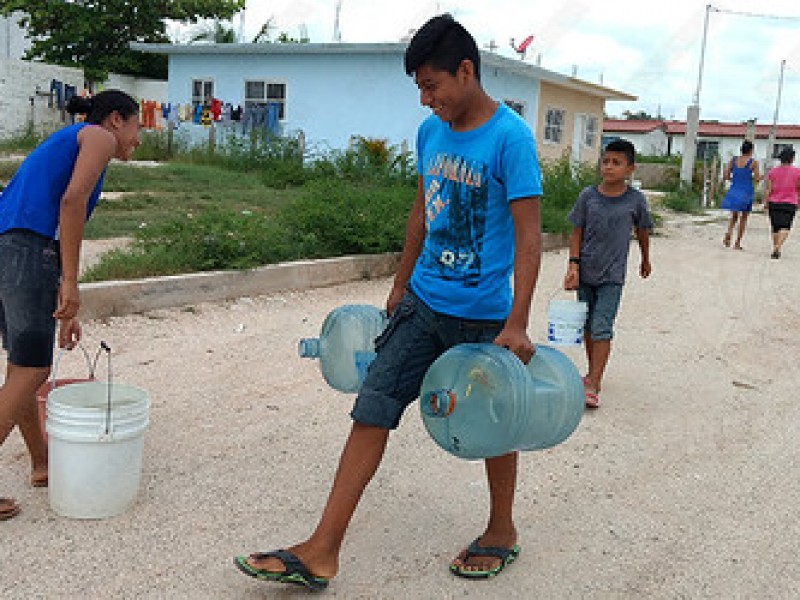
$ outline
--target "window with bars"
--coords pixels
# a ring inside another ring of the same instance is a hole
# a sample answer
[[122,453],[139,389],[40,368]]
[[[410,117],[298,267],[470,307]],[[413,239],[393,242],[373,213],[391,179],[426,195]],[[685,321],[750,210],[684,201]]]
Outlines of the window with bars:
[[585,121],[584,140],[584,144],[588,147],[594,147],[598,131],[598,121],[597,117],[591,116],[587,116]]
[[563,131],[563,126],[565,111],[560,109],[553,108],[549,108],[546,113],[544,137],[545,141],[553,143],[560,144],[562,139]]
[[277,117],[281,120],[285,119],[286,109],[286,84],[261,80],[249,80],[245,82],[245,108],[249,107],[270,104],[277,104],[279,108]]
[[208,101],[209,102],[214,96],[214,85],[213,80],[207,79],[192,79],[192,104],[202,104]]
[[772,158],[776,159],[780,157],[781,152],[785,149],[793,149],[793,144],[789,143],[774,143],[772,150]]

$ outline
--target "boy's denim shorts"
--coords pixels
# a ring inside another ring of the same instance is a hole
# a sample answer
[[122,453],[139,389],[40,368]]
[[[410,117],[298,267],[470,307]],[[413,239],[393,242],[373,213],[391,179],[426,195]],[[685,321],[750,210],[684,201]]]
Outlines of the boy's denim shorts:
[[356,422],[387,429],[397,429],[404,409],[418,397],[422,381],[430,365],[449,348],[461,343],[492,343],[504,326],[504,321],[472,320],[449,316],[433,311],[409,290],[390,317],[387,327],[376,340],[377,355],[369,368],[364,382],[351,412],[351,417]]
[[49,367],[52,362],[56,321],[52,315],[56,308],[60,273],[60,260],[57,242],[31,231],[16,229],[0,234],[0,334],[3,346],[8,351],[8,362],[13,365],[25,367]]
[[620,303],[622,292],[622,284],[607,283],[598,286],[580,285],[577,292],[578,301],[587,302],[588,310],[585,332],[592,341],[604,341],[613,339],[613,327]]

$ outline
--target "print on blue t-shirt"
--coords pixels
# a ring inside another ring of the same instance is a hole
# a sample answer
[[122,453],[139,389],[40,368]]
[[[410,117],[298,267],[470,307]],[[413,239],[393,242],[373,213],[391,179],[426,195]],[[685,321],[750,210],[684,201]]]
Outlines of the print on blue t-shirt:
[[475,129],[457,133],[435,115],[420,124],[417,141],[418,165],[424,192],[426,236],[409,284],[410,289],[435,312],[468,319],[505,320],[511,307],[510,277],[513,267],[514,245],[514,224],[511,214],[510,201],[541,195],[541,179],[533,137],[527,123],[501,103],[490,120]]
[[[422,256],[423,267],[436,272],[444,279],[459,281],[470,288],[479,284],[481,273],[481,256],[486,223],[488,196],[487,189],[481,183],[486,180],[487,165],[466,162],[462,157],[443,155],[437,155],[426,171],[432,178],[426,193],[426,214],[429,231],[428,238],[428,252]],[[442,219],[436,219],[447,208]]]

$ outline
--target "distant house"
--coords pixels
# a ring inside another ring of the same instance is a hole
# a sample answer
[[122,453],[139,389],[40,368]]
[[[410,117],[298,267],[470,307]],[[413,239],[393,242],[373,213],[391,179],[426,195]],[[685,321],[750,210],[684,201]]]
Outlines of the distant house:
[[[396,146],[405,143],[409,149],[415,148],[417,126],[430,112],[419,104],[419,93],[413,81],[404,74],[403,59],[406,43],[348,44],[270,44],[133,44],[132,48],[145,52],[167,54],[169,58],[169,103],[182,105],[199,103],[210,97],[245,108],[272,105],[277,106],[280,129],[283,135],[302,130],[311,147],[345,149],[354,136],[383,139]],[[600,129],[606,100],[635,100],[634,96],[549,71],[528,63],[482,51],[481,80],[488,94],[515,109],[535,132],[541,158],[557,158],[569,151],[575,160],[596,161],[600,145]]]
[[[715,121],[701,121],[698,129],[697,156],[701,159],[716,154],[726,160],[738,154],[742,142],[746,139],[752,137],[755,145],[755,158],[774,160],[783,148],[789,146],[800,149],[800,125],[779,124],[775,129],[774,141],[771,148],[768,148],[772,126],[743,123],[726,123]],[[603,143],[619,137],[629,139],[636,147],[638,153],[645,155],[669,156],[682,154],[684,146],[686,123],[682,121],[666,120],[629,120],[605,119],[603,126]]]

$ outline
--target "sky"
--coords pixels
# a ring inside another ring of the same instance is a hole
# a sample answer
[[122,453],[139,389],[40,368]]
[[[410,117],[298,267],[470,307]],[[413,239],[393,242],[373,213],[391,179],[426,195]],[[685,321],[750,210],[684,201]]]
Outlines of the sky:
[[[396,42],[436,14],[448,11],[470,31],[482,49],[494,41],[497,53],[517,59],[509,40],[535,36],[524,60],[568,76],[577,68],[577,77],[638,96],[639,101],[607,103],[607,114],[619,117],[624,110],[644,111],[652,115],[683,120],[700,83],[701,118],[737,122],[755,118],[759,124],[772,123],[778,106],[778,122],[800,124],[800,3],[795,0],[720,0],[711,5],[702,80],[699,67],[707,1],[703,0],[340,0],[339,30],[342,42]],[[243,23],[235,16],[233,26],[248,42],[271,16],[275,27],[273,35],[283,31],[296,38],[306,32],[311,42],[333,42],[337,0],[248,0]],[[782,92],[778,101],[781,62],[785,60]]]

